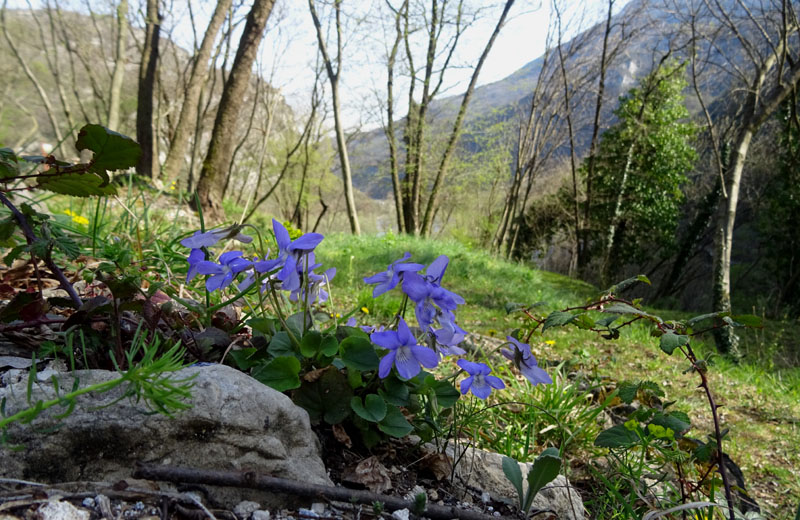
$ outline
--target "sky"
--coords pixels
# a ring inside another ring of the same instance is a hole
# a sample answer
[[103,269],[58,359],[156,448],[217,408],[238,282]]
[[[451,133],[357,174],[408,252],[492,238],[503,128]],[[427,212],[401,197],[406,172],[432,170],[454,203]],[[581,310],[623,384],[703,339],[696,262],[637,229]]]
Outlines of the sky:
[[[380,125],[383,111],[380,107],[386,88],[386,42],[393,38],[394,27],[386,21],[385,0],[342,0],[346,15],[344,61],[340,84],[343,114],[346,128],[368,129]],[[301,113],[308,109],[317,55],[316,35],[306,0],[277,0],[261,47],[257,68],[274,86],[280,88],[286,100],[295,111]],[[481,71],[478,86],[500,80],[542,55],[545,49],[550,15],[551,0],[517,0]],[[467,4],[480,9],[480,16],[463,35],[452,61],[455,66],[446,72],[440,96],[460,94],[466,89],[474,66],[499,18],[504,2],[497,0],[467,0]],[[163,0],[169,7],[162,28],[183,48],[190,49],[195,44],[187,0]],[[580,12],[580,29],[584,29],[603,19],[608,0],[566,0],[565,26],[570,18]],[[214,0],[192,0],[194,18],[197,29],[197,38],[201,38],[215,5]],[[408,84],[407,75],[398,70],[396,114],[405,114],[407,107],[402,88]],[[87,0],[55,0],[62,8],[84,11]],[[91,0],[95,12],[111,12],[117,0]],[[10,0],[8,6],[14,8],[38,7],[44,0]],[[141,20],[144,0],[130,0],[132,15],[138,13],[137,19]],[[617,13],[630,0],[616,0],[614,9]],[[575,24],[564,29],[568,36],[577,32]],[[324,0],[317,0],[318,9],[323,10]],[[356,26],[350,22],[356,18],[362,21]],[[426,0],[410,0],[416,2],[428,4]]]

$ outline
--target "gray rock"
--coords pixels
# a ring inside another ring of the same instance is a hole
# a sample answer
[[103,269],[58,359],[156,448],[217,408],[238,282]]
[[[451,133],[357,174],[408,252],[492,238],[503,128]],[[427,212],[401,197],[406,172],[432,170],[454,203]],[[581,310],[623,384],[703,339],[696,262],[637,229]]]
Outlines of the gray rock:
[[270,520],[270,512],[265,510],[257,510],[252,513],[251,520]]
[[395,520],[409,520],[410,511],[407,509],[400,509],[392,512],[391,517]]
[[256,502],[247,500],[241,502],[234,507],[233,511],[238,518],[245,520],[250,517],[251,513],[261,508],[260,504]]
[[89,520],[90,514],[88,511],[77,508],[68,502],[64,501],[49,501],[37,510],[37,517],[41,520]]
[[[287,396],[266,386],[237,370],[222,365],[188,367],[176,373],[176,379],[194,376],[190,409],[179,413],[172,418],[147,412],[143,405],[126,399],[104,408],[122,395],[123,389],[119,387],[107,393],[82,395],[73,413],[60,421],[56,416],[64,409],[56,406],[45,412],[30,425],[13,424],[9,429],[12,445],[24,445],[24,451],[14,451],[0,446],[0,476],[54,483],[76,481],[115,481],[129,478],[136,461],[204,469],[252,471],[308,483],[331,485],[320,457],[319,441],[311,429],[307,412],[293,404]],[[210,487],[212,500],[229,509],[246,499],[255,500],[267,507],[296,506],[297,500],[261,491]],[[59,375],[61,394],[71,391],[75,376],[82,387],[114,379],[119,375],[115,372],[93,370]],[[6,416],[26,407],[26,381],[0,389],[0,399],[6,398]],[[54,398],[53,384],[42,384],[34,387],[33,401]]]
[[[499,454],[471,448],[464,450],[462,446],[457,446],[457,452],[452,446],[448,448],[448,453],[452,458],[455,452],[461,455],[456,471],[456,475],[462,479],[466,485],[472,486],[489,493],[493,499],[517,504],[518,500],[516,490],[506,477],[502,469],[503,456]],[[563,475],[559,475],[556,479],[539,491],[534,499],[532,509],[552,510],[560,520],[584,520],[585,512],[579,492],[571,486]],[[520,463],[520,467],[523,477],[523,489],[527,490],[527,475],[532,463]]]

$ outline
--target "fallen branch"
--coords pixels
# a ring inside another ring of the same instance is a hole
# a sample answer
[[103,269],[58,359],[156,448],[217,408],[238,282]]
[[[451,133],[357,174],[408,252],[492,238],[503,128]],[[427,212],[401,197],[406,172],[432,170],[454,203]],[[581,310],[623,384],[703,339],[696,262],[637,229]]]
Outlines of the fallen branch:
[[[386,510],[391,511],[403,509],[414,510],[414,502],[391,496],[358,490],[299,482],[281,478],[262,475],[252,472],[222,471],[137,463],[133,476],[134,478],[182,483],[191,483],[257,489],[273,492],[285,493],[307,498],[325,498],[335,501],[352,503],[371,504],[381,502]],[[496,520],[496,517],[477,512],[446,506],[428,505],[422,514],[431,519]]]

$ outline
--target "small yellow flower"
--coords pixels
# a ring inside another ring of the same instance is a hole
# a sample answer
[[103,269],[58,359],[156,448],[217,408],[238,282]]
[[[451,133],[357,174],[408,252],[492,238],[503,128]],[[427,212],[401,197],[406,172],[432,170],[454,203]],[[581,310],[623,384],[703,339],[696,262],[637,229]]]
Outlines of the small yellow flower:
[[337,318],[341,318],[341,314],[340,313],[336,313],[335,316]]
[[175,181],[173,181],[170,186],[169,189],[172,191],[176,190],[177,188]]
[[363,313],[368,314],[369,314],[369,309],[366,307],[362,307],[361,310]]
[[84,225],[88,225],[90,221],[86,218],[75,213],[68,209],[63,211],[65,212],[64,213],[71,217],[73,222],[79,224]]
[[556,343],[555,340],[547,340],[546,339],[545,344],[550,345],[554,345]]

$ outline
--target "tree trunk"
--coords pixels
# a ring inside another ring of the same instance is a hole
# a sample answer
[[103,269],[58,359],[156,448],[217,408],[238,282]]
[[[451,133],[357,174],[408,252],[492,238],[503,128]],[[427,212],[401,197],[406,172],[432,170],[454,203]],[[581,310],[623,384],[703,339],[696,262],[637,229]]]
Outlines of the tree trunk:
[[[730,276],[733,235],[742,176],[751,141],[758,128],[772,115],[800,81],[800,63],[794,62],[784,78],[775,78],[775,85],[762,96],[761,91],[769,73],[777,63],[777,56],[781,53],[777,52],[766,59],[756,73],[742,111],[743,119],[733,148],[728,178],[726,182],[726,194],[725,203],[720,205],[717,215],[714,254],[714,269],[712,286],[713,312],[731,312],[731,280]],[[717,349],[724,354],[737,355],[738,339],[730,326],[723,326],[714,330]],[[782,75],[780,70],[776,75]]]
[[394,122],[394,70],[398,49],[403,37],[403,30],[401,26],[402,13],[408,10],[408,0],[404,0],[402,4],[395,14],[395,20],[396,38],[387,61],[387,125],[386,132],[389,145],[390,157],[390,169],[395,207],[398,233],[405,233],[405,220],[403,210],[403,199],[399,175],[399,157]]
[[515,0],[507,0],[501,15],[480,57],[463,98],[447,144],[439,165],[432,190],[427,203],[425,212],[421,226],[421,232],[422,236],[428,236],[433,223],[434,209],[437,205],[438,194],[447,172],[448,163],[460,135],[463,119],[470,101],[482,67],[505,21],[509,11]]
[[188,143],[191,133],[191,126],[196,120],[200,97],[209,69],[209,58],[217,35],[225,19],[226,14],[233,0],[218,0],[213,14],[203,38],[201,45],[194,59],[190,76],[187,85],[177,125],[174,132],[163,168],[163,175],[167,184],[176,179],[184,162]]
[[218,108],[208,150],[200,174],[197,185],[198,197],[204,213],[209,219],[219,221],[224,217],[221,197],[222,187],[230,162],[237,119],[241,110],[245,92],[249,86],[252,66],[265,30],[266,24],[274,4],[274,0],[255,0],[246,21],[230,73],[224,87]]
[[626,163],[622,173],[622,177],[616,191],[616,198],[610,224],[607,233],[602,269],[602,282],[604,286],[610,285],[611,271],[611,255],[613,251],[620,219],[622,212],[622,203],[627,185],[635,149],[635,143],[631,143],[626,154]]
[[351,231],[355,235],[360,235],[360,228],[354,198],[351,169],[341,117],[340,100],[338,83],[342,62],[342,37],[340,19],[340,0],[334,2],[336,21],[337,52],[336,61],[336,70],[333,69],[333,62],[328,52],[322,32],[322,27],[315,8],[314,0],[309,0],[309,7],[316,32],[319,49],[323,59],[331,87],[336,140],[342,176],[347,213]]
[[117,22],[117,35],[115,55],[115,61],[110,90],[110,97],[107,127],[112,130],[119,131],[120,104],[122,87],[127,61],[126,47],[128,32],[128,0],[120,0],[116,10]]
[[139,71],[138,96],[136,127],[137,140],[143,151],[136,169],[139,174],[152,178],[158,171],[158,159],[153,124],[154,95],[159,57],[160,26],[161,16],[158,10],[158,0],[147,0],[146,23],[145,39]]
[[601,54],[598,87],[592,131],[592,135],[588,154],[585,185],[586,187],[583,224],[580,233],[580,241],[582,245],[578,257],[578,270],[582,273],[588,262],[590,219],[591,215],[590,209],[592,198],[592,183],[594,175],[596,159],[596,151],[598,142],[600,123],[600,116],[604,99],[607,64],[608,42],[611,31],[612,15],[614,0],[609,0]]

